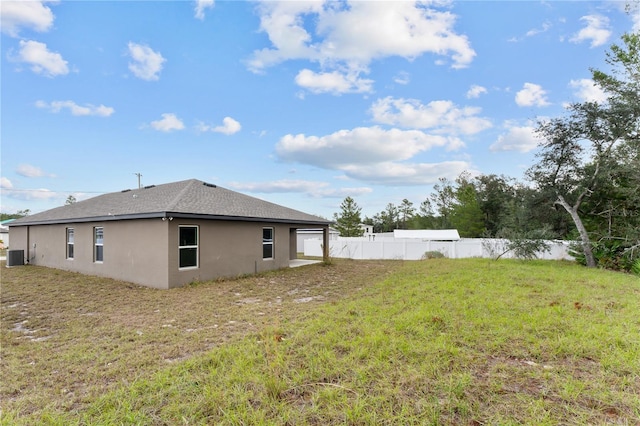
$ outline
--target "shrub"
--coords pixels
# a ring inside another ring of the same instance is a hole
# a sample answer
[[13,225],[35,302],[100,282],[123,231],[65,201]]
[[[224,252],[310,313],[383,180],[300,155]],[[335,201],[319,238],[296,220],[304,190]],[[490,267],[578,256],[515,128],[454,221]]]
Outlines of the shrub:
[[422,256],[422,260],[440,258],[444,258],[445,256],[444,254],[439,251],[426,251]]
[[495,239],[489,238],[484,239],[482,244],[484,249],[488,252],[493,260],[497,260],[506,254],[511,252],[515,258],[527,260],[531,260],[536,259],[539,253],[550,252],[550,245],[548,240],[551,236],[549,229],[540,229],[522,232],[507,229],[503,229],[497,234]]
[[637,258],[635,262],[632,267],[632,272],[636,275],[640,276],[640,258]]
[[[630,243],[614,240],[600,240],[591,244],[593,254],[598,266],[605,269],[629,272],[635,272],[633,268],[639,268],[638,261],[640,261],[640,254],[637,250],[633,250],[638,246],[631,246]],[[577,262],[583,265],[587,265],[581,244],[577,242],[571,246],[571,255],[575,257]]]

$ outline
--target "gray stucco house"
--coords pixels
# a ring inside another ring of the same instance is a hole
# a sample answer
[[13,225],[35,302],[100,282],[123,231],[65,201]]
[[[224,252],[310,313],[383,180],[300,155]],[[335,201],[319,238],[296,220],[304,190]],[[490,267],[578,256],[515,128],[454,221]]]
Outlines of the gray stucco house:
[[[107,194],[18,219],[10,223],[11,250],[23,250],[27,263],[128,281],[146,286],[163,289],[178,287],[197,280],[209,280],[224,277],[231,277],[287,267],[298,251],[296,237],[298,228],[318,228],[323,230],[325,246],[328,250],[328,231],[330,222],[325,219],[193,179]],[[326,249],[323,257],[329,257]]]

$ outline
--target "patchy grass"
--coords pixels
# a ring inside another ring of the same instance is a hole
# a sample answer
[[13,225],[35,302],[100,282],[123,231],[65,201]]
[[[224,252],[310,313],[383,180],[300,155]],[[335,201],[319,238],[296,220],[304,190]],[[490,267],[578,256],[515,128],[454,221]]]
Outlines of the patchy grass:
[[2,318],[2,421],[7,424],[359,424],[639,424],[640,416],[640,280],[628,275],[584,268],[569,263],[434,259],[418,262],[334,261],[331,267],[316,265],[230,281],[209,282],[169,291],[150,290],[119,282],[33,267],[13,268],[3,273]]
[[331,267],[313,265],[232,280],[198,283],[174,290],[155,290],[123,282],[34,266],[8,268],[0,267],[2,290],[0,365],[0,406],[3,420],[34,424],[42,412],[80,410],[106,391],[129,383],[195,356],[262,331],[266,327],[275,327],[308,317],[315,306],[352,296],[400,266],[399,262],[370,262],[358,263],[347,261]]

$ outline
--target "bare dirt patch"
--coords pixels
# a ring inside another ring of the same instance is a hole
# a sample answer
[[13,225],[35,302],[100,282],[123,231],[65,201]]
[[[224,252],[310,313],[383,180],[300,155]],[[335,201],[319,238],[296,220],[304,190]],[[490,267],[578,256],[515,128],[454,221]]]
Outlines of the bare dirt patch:
[[39,267],[2,268],[2,292],[0,365],[3,379],[0,385],[0,409],[15,412],[34,413],[46,406],[70,410],[77,409],[117,383],[129,383],[170,363],[184,360],[232,340],[259,333],[267,327],[277,328],[308,316],[323,305],[356,295],[364,288],[380,280],[401,266],[401,261],[337,261],[329,266],[318,264],[284,270],[239,279],[200,283],[174,290],[156,290],[137,286],[129,283]]

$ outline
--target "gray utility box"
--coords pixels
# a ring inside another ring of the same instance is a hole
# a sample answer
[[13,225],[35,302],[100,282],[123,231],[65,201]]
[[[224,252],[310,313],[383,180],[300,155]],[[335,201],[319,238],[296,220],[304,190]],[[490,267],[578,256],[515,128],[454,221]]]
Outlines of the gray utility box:
[[7,255],[7,261],[6,266],[9,267],[16,266],[20,266],[24,265],[24,250],[8,250]]

